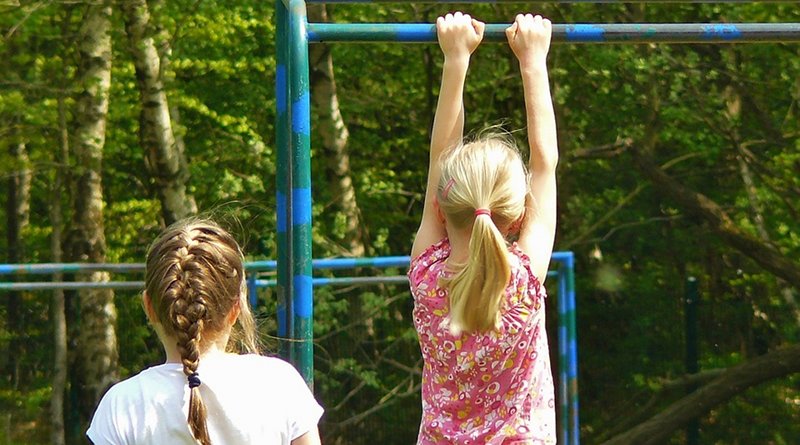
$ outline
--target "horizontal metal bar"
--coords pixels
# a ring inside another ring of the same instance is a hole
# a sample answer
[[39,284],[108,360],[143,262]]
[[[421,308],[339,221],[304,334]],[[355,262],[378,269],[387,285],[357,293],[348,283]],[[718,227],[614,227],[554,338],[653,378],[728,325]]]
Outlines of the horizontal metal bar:
[[[389,284],[407,284],[408,280],[406,276],[384,276],[382,277],[318,277],[312,279],[312,285],[315,287],[329,285],[366,285]],[[277,284],[277,280],[256,280],[256,285],[260,287],[273,287]]]
[[87,272],[104,271],[121,273],[138,272],[144,272],[145,268],[145,263],[41,263],[39,264],[0,264],[0,275],[13,274],[41,274],[70,273]]
[[[101,289],[134,290],[143,290],[145,285],[144,281],[110,281],[106,282],[0,282],[0,291],[34,291],[55,290],[59,289],[66,290]],[[312,285],[316,287],[330,285],[336,286],[353,285],[398,284],[405,284],[409,282],[405,275],[397,275],[395,276],[355,277],[318,277],[312,278]],[[255,283],[257,287],[273,287],[277,284],[277,280],[266,280],[256,279]],[[556,271],[548,271],[548,277],[556,277],[560,273]]]
[[[145,272],[145,263],[124,263],[120,264],[108,263],[44,263],[42,264],[0,264],[0,275],[15,274],[40,274],[71,273],[105,271],[120,273],[135,272]],[[312,261],[312,269],[345,269],[361,267],[406,267],[409,263],[409,256],[391,256],[387,257],[361,258],[344,258],[316,259]],[[272,260],[245,262],[245,271],[261,271],[276,270],[277,262]]]
[[[325,269],[346,269],[364,267],[374,267],[378,268],[389,267],[407,267],[410,260],[408,256],[389,256],[385,257],[345,258],[330,258],[316,259],[312,260],[312,269],[318,270]],[[267,260],[261,261],[248,262],[246,265],[246,270],[251,271],[258,271],[275,270],[277,266],[276,260]]]
[[66,290],[99,289],[121,289],[144,290],[144,281],[108,281],[106,282],[0,282],[0,291],[30,291],[53,290],[61,289]]
[[[13,274],[22,275],[89,272],[100,271],[105,271],[117,273],[144,272],[145,268],[145,263],[42,263],[40,264],[0,264],[0,275],[9,275]],[[388,256],[384,257],[348,258],[329,258],[312,260],[312,269],[319,270],[326,269],[330,270],[369,267],[381,268],[390,267],[407,267],[410,262],[410,256]],[[268,271],[276,270],[277,264],[273,259],[264,261],[253,261],[245,263],[245,270],[249,272]],[[563,261],[572,256],[572,252],[554,252],[550,258],[554,261]]]
[[[734,43],[757,42],[800,42],[800,23],[642,23],[638,24],[554,24],[552,42],[565,43]],[[432,43],[436,42],[435,24],[412,23],[310,23],[308,27],[308,42],[381,42]],[[510,25],[504,24],[487,24],[483,40],[493,42],[506,42],[505,29]]]

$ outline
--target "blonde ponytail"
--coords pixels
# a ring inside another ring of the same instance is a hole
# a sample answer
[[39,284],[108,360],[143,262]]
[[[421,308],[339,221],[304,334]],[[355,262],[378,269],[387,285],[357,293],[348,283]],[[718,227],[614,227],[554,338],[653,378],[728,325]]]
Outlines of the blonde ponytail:
[[478,215],[475,219],[470,239],[468,262],[464,266],[449,282],[450,328],[452,333],[483,331],[493,330],[497,325],[504,294],[510,275],[510,268],[505,240],[488,215]]
[[527,174],[518,151],[506,137],[489,136],[454,148],[445,154],[440,161],[441,174],[438,192],[439,205],[450,227],[456,230],[465,230],[471,228],[468,259],[452,277],[441,280],[440,285],[447,288],[450,307],[450,329],[454,333],[492,330],[498,325],[506,287],[509,281],[511,270],[507,243],[500,229],[506,230],[523,216],[528,185]]

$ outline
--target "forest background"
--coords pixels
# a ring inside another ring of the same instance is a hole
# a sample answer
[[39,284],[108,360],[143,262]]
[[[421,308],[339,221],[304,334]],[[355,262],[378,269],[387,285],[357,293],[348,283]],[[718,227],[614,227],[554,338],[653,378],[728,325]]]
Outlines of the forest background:
[[[580,415],[582,443],[686,443],[685,425],[698,421],[701,444],[790,444],[800,438],[800,302],[800,229],[800,45],[772,43],[725,45],[553,45],[548,59],[560,142],[558,249],[575,251],[577,271]],[[4,1],[0,5],[0,191],[3,200],[0,251],[6,263],[85,262],[142,262],[149,242],[168,222],[200,212],[225,222],[243,244],[250,260],[275,258],[275,5],[261,1]],[[438,90],[441,56],[436,44],[340,44],[310,48],[312,100],[313,251],[315,257],[407,255],[421,212],[429,131]],[[99,290],[75,292],[0,292],[0,444],[84,443],[83,432],[97,400],[108,385],[162,359],[161,347],[142,315],[138,291]],[[386,286],[319,288],[315,291],[315,392],[327,411],[321,426],[325,444],[412,444],[420,416],[420,356],[410,317],[412,305],[407,286]],[[570,4],[416,5],[398,4],[309,6],[310,21],[369,22],[433,22],[438,15],[460,8],[489,23],[510,23],[521,7],[534,8],[557,23],[718,22],[800,22],[797,4]],[[524,113],[518,69],[507,45],[483,44],[473,58],[466,89],[467,127],[476,131],[496,123],[524,142]],[[689,276],[699,282],[699,373],[686,373],[683,301]],[[258,294],[263,337],[275,351],[275,294],[267,288]],[[97,272],[63,278],[83,280],[136,280],[142,277]],[[554,328],[556,289],[551,285],[548,315]],[[362,268],[360,275],[388,273]]]

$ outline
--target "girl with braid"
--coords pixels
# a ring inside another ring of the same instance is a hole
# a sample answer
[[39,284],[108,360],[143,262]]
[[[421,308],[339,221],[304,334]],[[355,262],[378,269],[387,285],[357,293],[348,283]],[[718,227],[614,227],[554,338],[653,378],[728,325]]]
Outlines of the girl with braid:
[[[146,369],[134,376],[111,387],[98,406],[87,435],[95,445],[172,445],[177,444],[228,445],[267,444],[316,445],[320,443],[317,424],[323,411],[300,375],[291,365],[279,359],[257,355],[254,320],[248,305],[242,252],[232,236],[213,222],[194,219],[180,222],[168,228],[155,240],[147,255],[143,304],[147,317],[162,342],[166,355],[166,363]],[[241,355],[229,352],[230,348],[249,353]]]
[[551,22],[537,15],[520,14],[506,32],[508,42],[520,65],[527,120],[529,157],[528,172],[513,142],[495,136],[464,143],[462,139],[464,122],[463,91],[470,57],[483,38],[484,24],[460,12],[437,19],[437,35],[444,57],[441,87],[431,136],[428,178],[421,224],[414,241],[408,275],[414,302],[413,316],[424,361],[422,380],[422,419],[417,443],[421,445],[442,444],[541,445],[556,443],[554,393],[545,328],[545,279],[554,242],[556,215],[556,167],[558,156],[554,111],[550,94],[546,61],[551,35]]

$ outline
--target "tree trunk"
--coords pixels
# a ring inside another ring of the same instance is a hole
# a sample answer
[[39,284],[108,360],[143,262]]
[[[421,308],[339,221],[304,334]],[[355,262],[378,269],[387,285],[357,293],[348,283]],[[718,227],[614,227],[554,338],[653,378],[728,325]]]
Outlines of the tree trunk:
[[800,345],[792,345],[768,353],[764,355],[732,367],[710,383],[681,399],[647,421],[626,432],[607,441],[602,445],[652,445],[665,443],[676,430],[685,426],[688,422],[705,414],[713,408],[740,394],[749,388],[770,380],[780,378],[800,371]]
[[[53,326],[53,335],[54,351],[52,384],[53,388],[50,405],[51,421],[51,445],[65,445],[65,439],[64,396],[66,391],[68,367],[67,354],[67,335],[65,293],[61,288],[53,291],[51,303],[51,314]],[[63,216],[62,195],[65,182],[65,167],[68,163],[69,151],[69,138],[65,105],[65,99],[63,93],[59,93],[58,106],[60,145],[60,150],[55,157],[56,166],[51,194],[50,214],[52,227],[51,242],[51,260],[55,263],[61,262],[63,258],[62,251]],[[64,274],[57,273],[52,276],[54,282],[61,282]]]
[[800,265],[780,253],[777,249],[740,229],[720,206],[704,195],[691,190],[664,172],[661,168],[657,167],[651,158],[638,150],[632,150],[635,161],[641,172],[653,182],[661,193],[671,198],[685,211],[706,221],[714,232],[733,247],[752,259],[761,266],[789,283],[796,288],[800,288]]
[[[6,215],[7,219],[7,261],[12,264],[24,261],[24,248],[22,236],[22,232],[27,225],[29,220],[31,176],[30,164],[25,143],[20,142],[13,142],[9,147],[9,154],[14,166],[12,173],[8,178],[8,190]],[[6,303],[7,326],[11,336],[10,340],[6,375],[10,376],[12,388],[17,388],[20,382],[21,376],[20,359],[25,356],[25,312],[22,306],[21,292],[8,292]]]
[[[749,166],[747,153],[742,145],[737,128],[732,128],[729,133],[736,150],[736,158],[738,163],[739,171],[748,199],[752,221],[759,238],[766,244],[775,247],[766,228],[764,213],[764,206],[759,197],[755,182]],[[727,114],[730,121],[737,122],[741,121],[742,103],[742,89],[741,84],[735,84],[736,88],[732,85],[725,90],[727,102]],[[778,284],[782,287],[781,294],[794,316],[795,322],[800,326],[800,310],[795,299],[793,289],[783,281],[779,279]],[[763,117],[766,113],[755,107],[747,109],[759,117],[759,122],[770,121]],[[776,138],[774,128],[764,126],[767,140]]]
[[125,27],[134,63],[141,104],[139,137],[146,154],[146,165],[155,182],[157,194],[161,204],[163,217],[167,225],[197,212],[196,204],[193,197],[187,193],[187,184],[189,177],[189,171],[182,144],[178,143],[174,133],[167,96],[164,90],[162,59],[159,55],[154,41],[148,6],[146,0],[128,0],[120,3],[124,17]]
[[[344,236],[341,242],[342,254],[357,257],[364,256],[365,248],[359,210],[350,170],[350,160],[347,146],[349,133],[340,111],[333,69],[333,64],[329,46],[324,44],[310,46],[309,51],[312,99],[319,114],[319,121],[316,129],[322,137],[322,151],[324,155],[326,169],[325,176],[328,180],[326,185],[331,192],[337,212],[345,218]],[[319,22],[327,22],[327,11],[324,5],[308,5],[308,21]]]
[[[79,65],[76,77],[78,84],[78,96],[76,100],[74,140],[72,146],[77,167],[72,188],[74,199],[74,208],[68,240],[69,259],[73,261],[97,263],[105,262],[106,243],[104,235],[102,173],[102,164],[111,77],[111,7],[108,1],[89,4],[86,8],[79,34]],[[118,380],[118,355],[115,328],[117,317],[113,291],[92,289],[78,291],[79,323],[75,340],[73,379],[77,392],[77,408],[80,419],[80,431],[85,431],[84,424],[90,417],[99,399],[110,384]],[[78,274],[79,281],[108,282],[108,273],[104,272]]]

